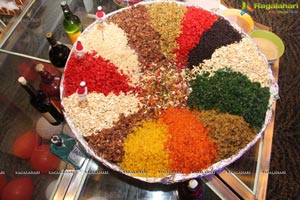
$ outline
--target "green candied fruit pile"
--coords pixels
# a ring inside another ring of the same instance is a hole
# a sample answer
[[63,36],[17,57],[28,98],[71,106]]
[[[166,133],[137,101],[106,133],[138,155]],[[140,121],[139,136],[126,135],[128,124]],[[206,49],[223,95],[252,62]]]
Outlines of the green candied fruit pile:
[[202,110],[218,110],[223,113],[228,113],[241,116],[249,123],[251,127],[260,130],[265,120],[265,115],[268,108],[268,104],[270,96],[269,88],[265,87],[261,87],[260,83],[256,82],[251,82],[248,77],[239,72],[235,72],[229,69],[219,69],[212,77],[208,72],[201,75],[197,75],[195,79],[190,81],[192,91],[188,99],[188,106],[193,109]]

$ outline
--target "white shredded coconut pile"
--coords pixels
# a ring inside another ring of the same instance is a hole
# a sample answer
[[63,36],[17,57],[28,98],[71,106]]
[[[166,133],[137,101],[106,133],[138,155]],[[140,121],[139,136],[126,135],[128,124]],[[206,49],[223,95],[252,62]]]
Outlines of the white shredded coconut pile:
[[113,127],[114,122],[118,121],[120,114],[124,114],[126,116],[138,112],[140,103],[136,95],[130,94],[125,95],[124,93],[120,93],[118,96],[112,93],[107,96],[101,93],[96,93],[95,92],[87,94],[87,99],[88,103],[86,107],[80,108],[77,94],[72,94],[71,96],[64,98],[64,107],[78,131],[84,136],[89,136],[103,129],[109,128]]
[[88,33],[82,36],[82,43],[88,51],[96,51],[98,55],[99,55],[105,59],[109,60],[116,66],[118,66],[118,70],[129,77],[134,84],[138,83],[140,75],[140,71],[137,53],[127,45],[127,37],[124,31],[113,23],[104,23],[102,24],[96,25],[91,28]]
[[262,87],[268,87],[270,84],[270,78],[268,72],[268,65],[261,55],[259,53],[255,45],[247,38],[243,38],[240,42],[231,44],[220,48],[215,50],[215,51],[212,55],[211,59],[205,61],[198,66],[194,67],[191,73],[195,76],[197,74],[202,74],[205,72],[210,72],[210,75],[213,75],[216,70],[227,67],[234,71],[240,72],[245,75],[253,82],[260,82]]

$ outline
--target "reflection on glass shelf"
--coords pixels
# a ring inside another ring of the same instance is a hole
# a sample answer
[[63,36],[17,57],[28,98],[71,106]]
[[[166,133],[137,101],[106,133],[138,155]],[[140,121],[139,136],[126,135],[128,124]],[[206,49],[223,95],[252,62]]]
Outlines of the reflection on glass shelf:
[[[60,4],[61,0],[54,0],[50,1],[36,1],[28,11],[25,15],[23,19],[18,23],[14,32],[5,42],[2,47],[3,49],[23,54],[41,58],[44,59],[48,59],[48,50],[49,46],[44,34],[48,32],[52,32],[59,41],[63,43],[70,44],[67,35],[64,31],[63,26],[63,13]],[[82,1],[78,0],[70,0],[66,2],[70,5],[70,8],[74,13],[80,17],[84,27],[86,27],[93,22],[94,19],[89,18],[86,12]]]
[[239,159],[238,160],[227,167],[228,171],[228,173],[232,173],[240,179],[250,190],[254,190],[255,181],[256,175],[257,164],[259,148],[261,139],[256,144]]
[[97,7],[100,6],[102,7],[102,9],[105,13],[109,13],[114,11],[118,9],[119,7],[115,4],[114,4],[112,0],[83,0],[84,6],[89,16],[95,17],[95,13],[97,12]]
[[[36,64],[35,61],[17,56],[0,53],[0,82],[1,84],[0,91],[0,168],[1,174],[5,175],[8,182],[21,177],[29,177],[33,182],[34,187],[33,192],[33,199],[46,199],[45,194],[49,184],[58,179],[59,174],[42,173],[34,169],[31,162],[31,154],[29,150],[33,145],[24,145],[24,142],[32,144],[33,141],[21,137],[28,134],[35,135],[37,120],[42,116],[29,104],[29,96],[20,86],[17,80],[19,76],[24,76],[36,86],[38,83],[39,79],[32,67]],[[40,144],[47,144],[47,140],[41,140]],[[18,138],[20,142],[16,143]],[[39,145],[39,141],[35,144]],[[52,191],[47,193],[52,193]]]
[[[111,170],[101,166],[101,164],[91,160],[88,165],[86,171],[87,177],[82,186],[78,190],[80,193],[80,199],[87,199],[91,200],[98,199],[131,200],[131,199],[142,200],[178,200],[177,189],[180,183],[178,183],[167,185],[156,183],[146,183]],[[210,188],[203,184],[203,198],[205,199],[216,200],[220,199]]]

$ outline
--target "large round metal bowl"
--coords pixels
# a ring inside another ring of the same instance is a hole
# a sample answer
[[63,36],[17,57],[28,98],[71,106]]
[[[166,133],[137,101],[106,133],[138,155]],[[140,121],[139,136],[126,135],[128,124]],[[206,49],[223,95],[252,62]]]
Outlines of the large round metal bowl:
[[[113,170],[126,175],[132,177],[136,179],[150,183],[155,183],[170,184],[187,180],[193,178],[201,176],[206,176],[210,174],[213,174],[223,169],[227,166],[235,161],[245,154],[262,136],[271,118],[272,114],[271,106],[275,100],[274,96],[277,96],[278,90],[277,86],[275,83],[270,66],[268,66],[268,63],[263,54],[261,54],[265,61],[269,76],[270,80],[270,90],[269,108],[266,113],[264,123],[262,127],[258,132],[253,140],[237,153],[212,165],[206,169],[196,173],[186,174],[171,174],[165,177],[158,178],[154,177],[139,177],[128,174],[119,166],[97,155],[89,145],[82,135],[78,130],[74,124],[72,120],[72,116],[68,115],[68,110],[64,110],[64,114],[66,121],[75,135],[76,138],[82,146],[89,156],[98,161],[107,167]],[[241,34],[253,42],[249,36],[243,32],[241,28],[236,25],[237,24],[230,24]],[[131,8],[127,7],[108,14],[107,14],[103,20],[117,14],[118,13]],[[62,105],[64,108],[64,78],[63,76],[61,87],[61,93]],[[157,2],[171,2],[169,1],[144,1],[133,6],[151,4]],[[89,30],[99,22],[96,21],[88,27],[85,30],[82,34],[84,35],[89,33]],[[191,5],[187,3],[179,2],[175,2],[187,6],[197,6],[195,5]],[[220,16],[221,15],[215,12],[213,13]],[[65,67],[68,68],[68,62]],[[72,52],[75,51],[73,46]]]

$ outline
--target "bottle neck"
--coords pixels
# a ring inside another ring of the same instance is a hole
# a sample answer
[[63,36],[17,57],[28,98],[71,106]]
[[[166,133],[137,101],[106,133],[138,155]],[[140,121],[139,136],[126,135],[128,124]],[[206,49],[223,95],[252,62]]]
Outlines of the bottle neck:
[[203,193],[201,184],[198,180],[194,179],[191,179],[188,183],[187,187],[193,197],[197,197],[197,199],[201,197],[202,195],[202,191]]
[[40,74],[43,82],[46,83],[50,83],[53,79],[54,78],[52,74],[51,74],[47,71],[41,71]]
[[190,179],[192,180],[189,180],[187,187],[191,192],[195,191],[197,188],[199,184],[197,180],[193,179]]
[[51,46],[51,47],[55,47],[60,43],[55,39],[57,38],[53,38],[55,37],[50,33],[47,33],[46,37],[48,41]]
[[41,81],[44,83],[50,83],[54,78],[54,77],[51,73],[46,70],[45,69],[44,65],[40,63],[36,65],[35,68],[38,73],[39,73],[42,79]]
[[37,96],[37,92],[33,86],[24,79],[24,77],[20,77],[19,80],[20,85],[24,88],[29,95],[33,98]]
[[62,2],[61,3],[61,7],[63,11],[63,12],[67,10],[68,11],[71,13],[71,11],[68,4],[67,5],[66,1]]
[[42,103],[49,104],[50,102],[50,100],[49,100],[47,95],[46,95],[44,91],[40,90],[37,91],[36,101]]
[[68,10],[64,10],[64,15],[65,19],[69,20],[70,19],[71,19],[73,15],[71,11]]

